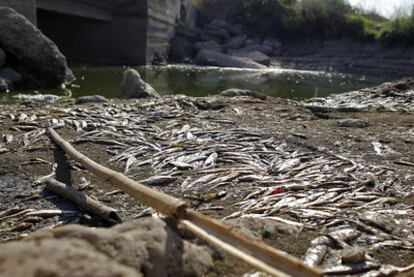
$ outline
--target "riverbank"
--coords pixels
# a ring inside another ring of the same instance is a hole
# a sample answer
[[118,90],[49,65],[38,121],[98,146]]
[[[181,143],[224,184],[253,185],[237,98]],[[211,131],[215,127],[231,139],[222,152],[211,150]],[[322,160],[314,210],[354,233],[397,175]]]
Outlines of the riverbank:
[[272,58],[272,67],[288,68],[292,69],[334,72],[391,78],[396,79],[414,75],[414,51],[408,47],[387,47],[382,45],[371,43],[363,43],[347,39],[340,40],[330,40],[323,42],[314,41],[297,44],[291,44],[285,45],[281,55]]
[[[1,175],[0,210],[5,211],[17,206],[24,209],[65,211],[46,218],[29,219],[23,215],[2,219],[1,240],[9,240],[45,228],[49,229],[72,223],[100,227],[109,225],[100,219],[82,212],[66,201],[44,191],[43,185],[36,185],[34,181],[52,172],[52,165],[57,162],[56,177],[117,210],[124,222],[131,222],[136,218],[152,215],[153,211],[146,209],[106,182],[98,179],[77,164],[65,158],[62,152],[51,143],[41,126],[48,120],[61,135],[83,153],[100,163],[122,172],[141,182],[184,200],[196,209],[217,218],[227,220],[244,230],[248,229],[269,244],[333,273],[347,272],[354,273],[387,271],[390,265],[400,267],[411,265],[413,258],[412,209],[413,205],[414,133],[412,85],[410,79],[400,82],[358,92],[358,101],[366,98],[367,109],[356,109],[350,100],[349,110],[343,108],[349,98],[329,98],[323,103],[318,99],[301,102],[270,97],[265,100],[249,97],[229,97],[219,96],[200,98],[170,96],[155,100],[123,101],[117,100],[101,103],[79,105],[69,99],[50,104],[31,102],[1,106],[0,120],[3,143],[0,149],[0,169]],[[251,270],[222,254],[215,253],[212,257],[213,264],[203,266],[210,276],[238,276]],[[341,258],[346,247],[360,247],[366,252],[358,261],[363,263],[342,265]],[[203,243],[180,234],[182,238],[198,245]],[[155,176],[169,177],[160,179],[147,179]],[[133,270],[145,273],[141,266]],[[120,265],[130,265],[121,259]],[[149,259],[154,265],[158,261]]]

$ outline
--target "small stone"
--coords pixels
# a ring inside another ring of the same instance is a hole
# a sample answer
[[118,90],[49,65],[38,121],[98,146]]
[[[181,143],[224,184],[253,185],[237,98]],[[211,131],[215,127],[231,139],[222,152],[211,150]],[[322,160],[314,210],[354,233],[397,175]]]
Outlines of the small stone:
[[345,119],[339,121],[338,124],[339,127],[352,128],[364,128],[369,126],[369,125],[366,121],[359,119]]
[[161,98],[158,92],[150,85],[143,80],[138,72],[134,69],[127,69],[123,74],[121,85],[121,95],[120,95],[122,99],[145,98]]
[[366,258],[365,255],[365,251],[363,248],[355,247],[349,247],[351,248],[346,248],[342,251],[341,255],[342,261],[343,264],[347,264],[351,263],[352,264],[356,264],[365,262]]
[[234,97],[245,96],[255,98],[262,100],[266,100],[268,97],[268,96],[262,93],[254,91],[239,89],[233,88],[221,92],[220,94],[223,96],[230,97]]

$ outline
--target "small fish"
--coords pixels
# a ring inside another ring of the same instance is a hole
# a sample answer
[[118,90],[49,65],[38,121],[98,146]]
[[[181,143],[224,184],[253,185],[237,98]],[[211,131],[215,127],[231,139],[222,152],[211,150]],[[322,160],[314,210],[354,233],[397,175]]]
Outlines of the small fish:
[[141,183],[141,184],[149,186],[165,186],[169,185],[177,180],[177,178],[176,177],[168,176],[154,176],[138,182]]
[[304,262],[307,266],[315,267],[321,264],[322,264],[323,261],[328,251],[328,247],[325,245],[314,245],[316,246],[311,246],[307,251],[305,255]]

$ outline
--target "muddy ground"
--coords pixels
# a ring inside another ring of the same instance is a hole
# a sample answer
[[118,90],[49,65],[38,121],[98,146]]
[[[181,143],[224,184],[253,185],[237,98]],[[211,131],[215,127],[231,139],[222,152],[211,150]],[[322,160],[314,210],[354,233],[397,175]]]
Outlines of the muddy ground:
[[[334,110],[329,112],[315,112],[298,102],[272,98],[264,101],[249,97],[226,98],[218,96],[214,101],[227,104],[221,110],[200,110],[199,113],[206,118],[226,118],[225,122],[217,122],[217,128],[248,129],[263,136],[276,137],[285,141],[291,149],[299,149],[306,152],[333,154],[356,160],[364,164],[378,166],[392,169],[402,185],[394,188],[391,184],[383,188],[383,193],[409,206],[414,207],[414,113],[410,111],[399,111],[339,112]],[[84,190],[87,194],[116,209],[123,220],[127,222],[142,215],[146,208],[129,197],[107,182],[97,178],[71,161],[52,143],[45,138],[28,147],[22,147],[22,136],[26,131],[16,128],[16,117],[24,113],[29,116],[43,114],[46,110],[53,116],[53,109],[64,109],[96,107],[100,105],[121,105],[126,102],[114,100],[107,104],[88,104],[75,106],[74,101],[65,101],[47,105],[34,102],[0,106],[0,137],[10,135],[14,138],[12,142],[4,143],[4,153],[0,154],[0,212],[15,207],[42,209],[58,209],[76,212],[46,219],[34,224],[24,230],[0,232],[0,240],[7,241],[46,228],[52,228],[71,223],[97,227],[107,227],[111,224],[77,210],[75,206],[55,195],[44,191],[42,185],[33,184],[39,177],[51,174],[53,162],[58,164],[56,175],[58,180],[79,187],[87,180],[91,182]],[[153,187],[187,201],[193,208],[219,219],[236,212],[239,208],[233,205],[239,202],[255,188],[256,183],[234,184],[217,188],[205,187],[184,192],[180,188],[184,178],[168,186]],[[303,258],[312,240],[320,234],[323,230],[305,228],[295,235],[290,235],[283,232],[271,234],[263,239],[267,243],[296,257]],[[119,171],[124,171],[123,165],[108,161],[114,156],[108,153],[106,145],[87,141],[74,144],[78,150],[99,163]],[[402,267],[414,263],[414,251],[401,249],[387,249],[374,252],[374,258],[381,262]],[[240,276],[252,269],[232,258],[225,257],[215,261],[215,267],[207,276]],[[81,135],[73,128],[57,128],[59,134],[69,141]],[[130,171],[129,175],[138,181],[153,176],[151,168],[147,170]],[[357,119],[365,123],[361,126],[344,127],[342,123],[344,119]],[[151,122],[162,128],[169,123],[169,118],[158,118]],[[220,191],[226,191],[223,197],[206,197],[206,195]],[[128,102],[133,106],[139,108],[147,100]],[[374,146],[373,142],[379,143],[387,151],[379,152]],[[190,115],[187,120],[191,125],[192,119]]]

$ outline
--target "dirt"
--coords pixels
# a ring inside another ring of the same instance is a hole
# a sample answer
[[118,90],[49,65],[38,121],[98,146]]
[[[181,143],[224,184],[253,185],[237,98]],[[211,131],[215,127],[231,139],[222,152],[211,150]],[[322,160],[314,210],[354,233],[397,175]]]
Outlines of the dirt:
[[[406,196],[401,198],[401,202],[414,206],[414,167],[395,163],[402,160],[414,163],[414,114],[409,112],[354,112],[350,113],[334,112],[324,113],[322,118],[297,102],[279,99],[268,101],[261,101],[250,98],[221,99],[229,105],[222,111],[207,111],[203,114],[218,117],[225,117],[235,121],[233,128],[248,128],[269,136],[275,136],[287,141],[292,148],[296,147],[323,153],[331,153],[361,160],[368,164],[379,165],[391,168],[397,172],[395,178],[404,179],[403,187],[395,187],[391,184],[384,188],[385,192],[395,196],[395,190],[406,192]],[[5,146],[11,151],[0,155],[0,212],[15,206],[27,208],[77,210],[74,206],[58,197],[46,193],[32,183],[38,178],[51,173],[52,163],[58,162],[57,178],[67,183],[77,186],[82,183],[82,177],[90,181],[91,185],[84,191],[89,195],[118,210],[124,221],[130,221],[146,209],[123,193],[108,194],[116,189],[106,181],[99,179],[83,169],[75,170],[79,165],[67,160],[62,152],[44,138],[35,144],[36,148],[29,151],[22,149],[18,138],[22,133],[11,129],[14,122],[6,117],[0,123],[0,135],[12,134],[16,138],[14,142]],[[182,195],[175,186],[155,188],[177,197],[182,198],[195,208],[202,209],[219,206],[221,208],[203,212],[219,219],[238,210],[233,204],[243,199],[252,189],[254,184],[218,188],[214,191],[226,190],[227,196],[209,201],[200,201],[200,194],[211,192],[208,188],[204,191]],[[298,258],[303,258],[311,240],[318,236],[318,230],[304,230],[296,235],[276,233],[264,238],[265,242]],[[53,218],[41,222],[22,232],[0,233],[0,239],[9,239],[15,236],[29,233],[56,224],[78,223],[98,227],[109,225],[98,218],[94,218],[79,211],[78,216]],[[216,260],[214,269],[206,276],[238,276],[253,270],[237,260],[222,254],[221,258]],[[104,145],[87,142],[73,145],[81,152],[98,162],[119,171],[124,171],[121,167],[107,161],[112,157]],[[413,251],[397,250],[377,251],[373,256],[382,262],[390,262],[397,266],[406,266],[414,261]],[[45,109],[44,105],[33,103],[0,106],[3,115],[23,113],[36,114],[36,110]],[[364,128],[349,128],[339,127],[338,122],[342,119],[361,119],[369,124]],[[373,148],[372,141],[377,141],[390,147],[394,151],[388,155],[378,155]],[[64,128],[56,131],[69,141],[77,135],[73,129]],[[132,172],[129,174],[139,180],[151,176],[151,169],[146,172]],[[51,111],[56,107],[72,107],[72,102],[50,104]],[[42,159],[41,163],[23,164],[34,159]],[[234,107],[239,110],[240,114],[234,113]],[[158,125],[169,123],[160,121]],[[121,101],[113,100],[115,104]]]

